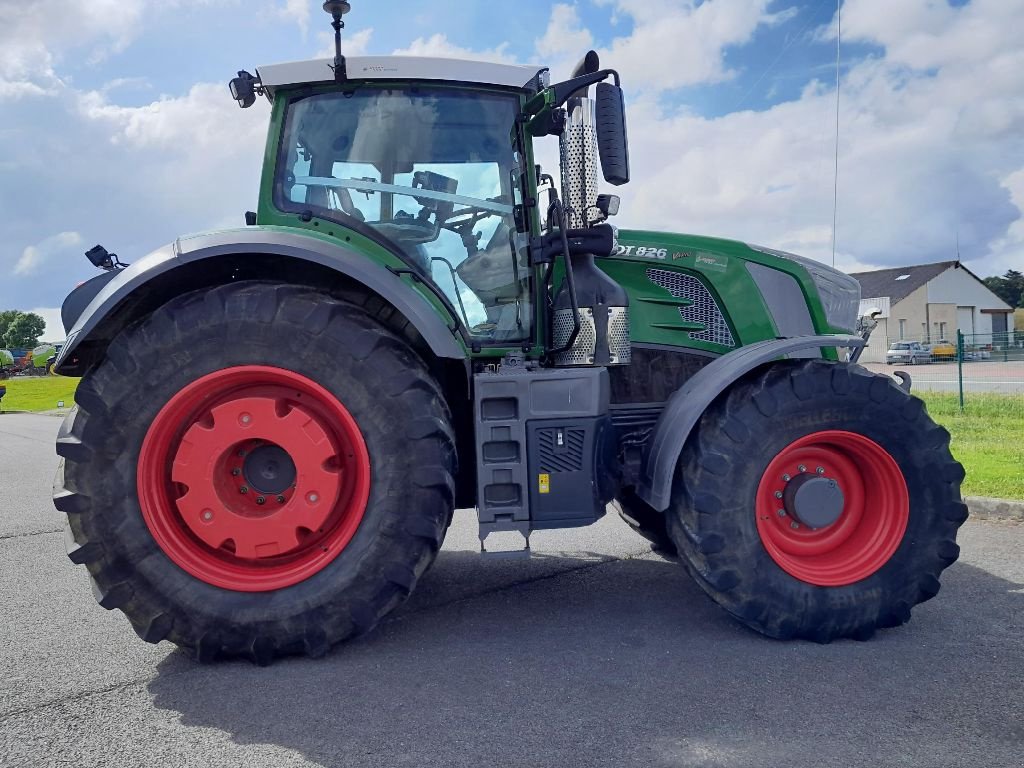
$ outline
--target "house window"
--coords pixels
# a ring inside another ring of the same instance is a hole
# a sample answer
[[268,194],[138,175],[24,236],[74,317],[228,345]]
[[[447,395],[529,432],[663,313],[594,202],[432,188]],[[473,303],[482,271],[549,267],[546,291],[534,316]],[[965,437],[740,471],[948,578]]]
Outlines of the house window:
[[899,339],[902,340],[905,338],[906,326],[906,319],[899,319]]

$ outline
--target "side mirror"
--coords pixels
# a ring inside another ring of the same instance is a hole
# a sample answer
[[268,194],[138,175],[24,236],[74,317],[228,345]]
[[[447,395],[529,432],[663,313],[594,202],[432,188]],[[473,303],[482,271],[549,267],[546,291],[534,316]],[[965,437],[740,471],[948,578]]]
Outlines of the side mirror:
[[230,81],[229,86],[232,98],[236,100],[241,108],[245,109],[250,107],[256,102],[257,78],[245,71],[239,71],[238,76]]
[[606,82],[601,82],[596,85],[596,116],[599,151],[605,180],[616,187],[630,182],[629,152],[623,91],[620,87]]

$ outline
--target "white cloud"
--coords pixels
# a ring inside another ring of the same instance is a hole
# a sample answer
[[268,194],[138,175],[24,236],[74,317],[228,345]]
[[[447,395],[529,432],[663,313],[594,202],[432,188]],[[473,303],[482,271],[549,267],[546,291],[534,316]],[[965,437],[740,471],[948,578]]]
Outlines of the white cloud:
[[[158,18],[159,14],[173,12],[179,7],[219,3],[232,3],[238,0],[99,0],[69,4],[60,0],[34,0],[27,2],[0,0],[0,101],[29,96],[55,95],[63,83],[56,70],[64,58],[81,58],[90,63],[101,61],[112,53],[124,50],[141,32],[145,20]],[[285,0],[288,5],[297,5],[296,0]]]
[[516,63],[515,56],[508,51],[509,43],[505,42],[494,48],[486,50],[475,50],[459,46],[449,41],[446,35],[441,32],[427,38],[417,38],[408,47],[395,50],[393,55],[422,56],[427,56],[460,59],[483,60],[501,63]]
[[293,20],[297,25],[304,36],[308,33],[311,7],[310,0],[284,0],[282,7],[278,11],[284,17]]
[[[369,27],[352,34],[342,34],[342,53],[346,56],[362,56],[367,54],[374,32],[373,27]],[[335,46],[333,32],[320,32],[317,37],[320,45],[319,51],[315,54],[315,58],[333,58],[335,54]]]
[[600,4],[612,6],[617,16],[629,16],[634,21],[631,35],[616,38],[607,49],[600,51],[603,61],[621,71],[633,90],[663,91],[703,83],[720,82],[735,75],[725,64],[725,49],[748,42],[760,26],[779,22],[787,18],[786,13],[774,14],[767,11],[772,0],[709,0],[699,4],[693,0],[600,0]]
[[591,32],[582,26],[576,6],[562,3],[553,6],[547,29],[543,37],[537,40],[535,45],[538,55],[546,62],[565,56],[567,51],[576,52],[570,55],[580,56],[593,46],[594,38]]
[[241,143],[248,144],[265,136],[265,123],[254,116],[264,111],[265,102],[257,101],[262,106],[256,112],[242,111],[230,97],[224,84],[201,83],[192,87],[186,95],[179,97],[163,97],[147,105],[136,107],[125,107],[110,103],[104,93],[90,92],[79,95],[78,110],[88,119],[105,123],[110,129],[111,141],[116,144],[124,143],[136,148],[200,155],[208,162],[213,152],[232,154],[232,148]]
[[45,239],[37,244],[26,247],[14,267],[13,273],[18,276],[28,276],[37,272],[50,257],[68,249],[81,245],[83,237],[77,232],[62,232]]
[[40,316],[44,319],[46,326],[41,339],[50,342],[58,342],[64,339],[66,335],[61,318],[61,312],[60,308],[38,307],[28,311]]

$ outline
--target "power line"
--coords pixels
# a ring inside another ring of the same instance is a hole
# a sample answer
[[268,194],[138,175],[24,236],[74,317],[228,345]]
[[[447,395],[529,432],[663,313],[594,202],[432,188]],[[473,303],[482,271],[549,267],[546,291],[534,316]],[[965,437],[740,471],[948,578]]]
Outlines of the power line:
[[837,42],[836,65],[836,125],[835,150],[834,199],[832,246],[832,266],[835,267],[836,261],[836,253],[838,206],[839,166],[840,122],[841,67],[841,0],[837,0]]

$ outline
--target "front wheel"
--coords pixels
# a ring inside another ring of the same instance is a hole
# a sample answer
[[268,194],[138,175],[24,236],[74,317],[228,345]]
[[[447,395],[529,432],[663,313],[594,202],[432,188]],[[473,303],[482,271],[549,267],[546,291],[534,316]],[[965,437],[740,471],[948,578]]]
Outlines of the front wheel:
[[692,575],[706,592],[740,621],[773,638],[806,638],[820,642],[847,637],[867,639],[879,628],[898,626],[909,619],[912,607],[939,592],[939,574],[959,556],[955,533],[968,514],[958,491],[965,472],[949,453],[949,432],[931,422],[921,401],[909,395],[887,377],[875,375],[860,367],[816,361],[779,363],[737,385],[705,414],[683,453],[669,516],[669,531]]
[[240,283],[176,299],[114,339],[104,360],[84,377],[57,443],[63,460],[56,483],[55,504],[68,514],[70,559],[87,567],[101,606],[122,609],[144,641],[170,640],[205,660],[242,654],[261,664],[290,653],[322,654],[334,643],[369,629],[406,598],[437,552],[453,507],[454,446],[448,409],[440,390],[414,351],[362,308],[301,287]]

